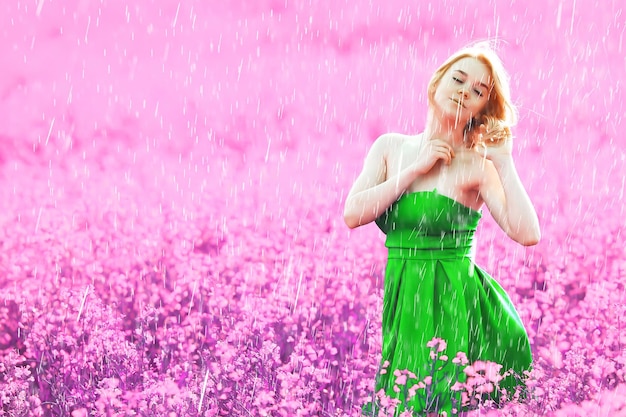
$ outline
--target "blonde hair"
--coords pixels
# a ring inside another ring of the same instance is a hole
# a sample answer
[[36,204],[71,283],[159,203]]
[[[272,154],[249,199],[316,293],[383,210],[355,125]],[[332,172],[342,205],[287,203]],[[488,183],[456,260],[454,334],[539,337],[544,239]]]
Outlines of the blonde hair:
[[477,123],[479,124],[489,120],[493,123],[494,119],[502,126],[509,128],[517,123],[517,110],[511,99],[509,81],[509,76],[502,63],[493,46],[488,42],[483,41],[466,46],[449,57],[434,73],[428,85],[428,95],[429,105],[433,105],[435,91],[444,74],[450,69],[452,65],[461,59],[468,57],[477,59],[487,66],[490,72],[492,84],[489,92],[488,101],[482,113],[475,118],[478,120],[472,120],[468,128],[470,131]]

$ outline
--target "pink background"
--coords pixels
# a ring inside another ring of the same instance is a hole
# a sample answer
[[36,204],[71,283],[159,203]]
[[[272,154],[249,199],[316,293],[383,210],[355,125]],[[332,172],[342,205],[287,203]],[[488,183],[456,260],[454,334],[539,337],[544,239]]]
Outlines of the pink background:
[[[194,158],[194,165],[212,173],[197,180],[230,193],[247,180],[246,198],[260,190],[266,196],[287,180],[276,201],[293,197],[287,188],[293,181],[303,190],[301,198],[336,198],[337,210],[330,216],[337,222],[342,197],[357,172],[367,148],[377,135],[387,131],[418,132],[424,124],[426,83],[431,72],[450,53],[472,40],[500,39],[501,54],[512,79],[513,94],[521,115],[516,132],[520,171],[536,201],[545,201],[540,214],[544,223],[580,219],[570,212],[579,203],[595,218],[603,206],[620,207],[624,188],[623,139],[620,134],[624,109],[624,14],[617,1],[544,1],[540,6],[521,1],[501,2],[433,1],[407,2],[297,1],[177,2],[65,1],[41,0],[37,2],[10,1],[1,3],[0,108],[5,120],[0,128],[1,154],[5,169],[13,162],[55,165],[80,157],[151,176],[150,165],[171,157]],[[316,197],[310,189],[323,188],[329,195]],[[591,223],[584,221],[579,230],[589,235]],[[147,182],[160,183],[143,177],[143,191],[150,192]],[[229,204],[245,198],[238,193]]]

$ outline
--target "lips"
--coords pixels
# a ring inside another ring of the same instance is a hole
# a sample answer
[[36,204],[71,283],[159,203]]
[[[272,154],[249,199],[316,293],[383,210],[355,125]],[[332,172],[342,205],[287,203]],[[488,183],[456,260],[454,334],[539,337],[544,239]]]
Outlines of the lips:
[[455,103],[463,108],[465,108],[465,105],[457,99],[455,98],[450,98],[451,101],[455,102]]

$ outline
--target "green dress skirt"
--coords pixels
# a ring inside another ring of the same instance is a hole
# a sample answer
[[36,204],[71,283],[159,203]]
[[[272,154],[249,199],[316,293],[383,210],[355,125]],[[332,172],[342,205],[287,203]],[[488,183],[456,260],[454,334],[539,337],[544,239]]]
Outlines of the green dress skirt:
[[[523,371],[530,370],[532,359],[528,336],[523,324],[510,299],[502,287],[473,261],[475,231],[482,214],[434,190],[415,192],[402,196],[375,222],[386,235],[388,258],[385,276],[382,327],[382,360],[376,383],[376,391],[400,401],[396,415],[405,410],[412,410],[416,416],[429,412],[446,411],[449,416],[471,408],[461,406],[460,394],[452,385],[457,381],[466,382],[463,364],[452,363],[458,352],[463,352],[471,364],[477,361],[491,361],[502,365],[501,373],[509,369],[512,373],[500,382],[499,387],[510,393],[523,386]],[[446,349],[438,352],[427,345],[434,337],[446,341]],[[380,404],[375,401],[364,407],[364,415],[377,415]],[[498,402],[503,391],[495,391],[487,396]],[[401,371],[409,371],[406,383],[402,378],[396,383]],[[430,383],[418,388],[412,386],[423,380]],[[437,359],[431,358],[433,349],[438,354]]]

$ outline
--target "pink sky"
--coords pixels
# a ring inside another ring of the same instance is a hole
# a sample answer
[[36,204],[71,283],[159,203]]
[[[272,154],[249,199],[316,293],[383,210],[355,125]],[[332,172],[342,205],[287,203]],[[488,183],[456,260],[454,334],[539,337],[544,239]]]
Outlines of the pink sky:
[[[0,4],[0,109],[6,122],[1,125],[2,160],[53,162],[61,155],[101,158],[103,152],[119,155],[122,149],[132,149],[147,160],[163,155],[194,154],[204,156],[203,164],[224,162],[236,166],[243,154],[269,175],[288,173],[286,182],[333,184],[339,199],[356,173],[367,148],[376,136],[386,131],[417,132],[422,127],[425,115],[425,86],[429,75],[450,52],[475,39],[499,39],[502,58],[512,77],[513,96],[521,111],[517,135],[518,168],[537,199],[557,199],[561,208],[591,191],[595,198],[615,203],[624,190],[623,83],[621,76],[626,68],[624,44],[626,21],[619,1],[544,1],[539,4],[520,1],[355,1],[349,0],[295,1],[285,0],[160,2],[156,1],[16,0]],[[253,183],[258,174],[247,172]]]

